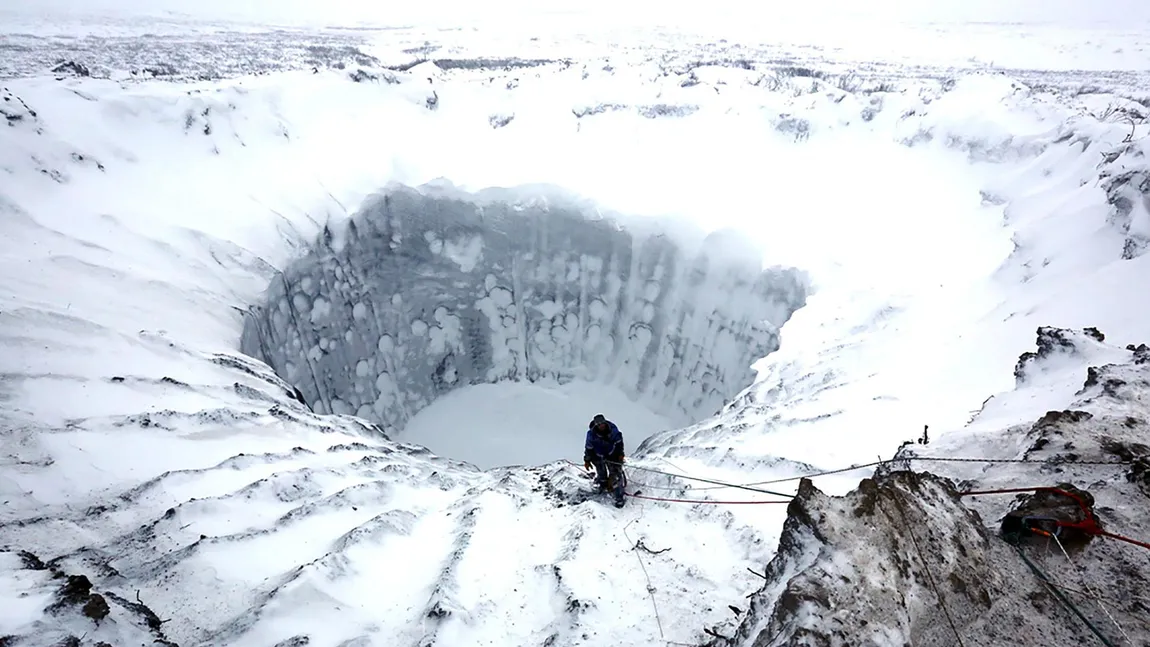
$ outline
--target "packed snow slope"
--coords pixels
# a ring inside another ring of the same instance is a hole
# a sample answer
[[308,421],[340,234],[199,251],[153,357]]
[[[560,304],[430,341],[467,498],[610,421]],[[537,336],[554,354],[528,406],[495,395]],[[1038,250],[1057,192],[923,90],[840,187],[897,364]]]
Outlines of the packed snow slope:
[[[579,442],[555,448],[555,462],[487,471],[393,438],[360,412],[382,372],[331,358],[324,393],[357,406],[316,414],[286,365],[312,350],[283,331],[281,371],[239,352],[246,316],[277,304],[274,283],[371,247],[323,242],[368,218],[380,190],[446,179],[469,196],[493,187],[556,185],[626,219],[633,232],[693,221],[700,235],[736,228],[765,265],[796,268],[809,277],[805,302],[780,328],[778,351],[738,363],[718,353],[727,375],[713,391],[725,399],[741,386],[733,376],[753,364],[758,376],[714,417],[693,401],[677,405],[696,424],[655,435],[631,454],[631,492],[731,501],[757,494],[696,489],[643,468],[746,482],[869,461],[930,426],[936,451],[1011,456],[1027,422],[1073,399],[1064,381],[1041,382],[986,406],[976,427],[961,429],[988,396],[1015,388],[1014,361],[1041,325],[1101,328],[1118,349],[1150,338],[1143,299],[1150,276],[1146,96],[1122,83],[1143,78],[1130,69],[1087,86],[1081,73],[965,74],[944,69],[898,78],[842,74],[838,65],[779,63],[759,50],[712,42],[704,51],[674,39],[649,52],[582,41],[579,57],[523,60],[428,32],[406,63],[390,69],[355,49],[332,48],[276,67],[249,55],[228,61],[235,33],[88,48],[84,59],[23,70],[0,89],[0,426],[4,444],[0,474],[0,635],[30,645],[173,642],[183,645],[649,645],[706,643],[719,634],[752,644],[770,622],[793,623],[772,611],[790,578],[746,601],[763,583],[756,573],[775,556],[787,511],[780,505],[695,505],[632,499],[622,511],[586,499],[587,481],[564,457],[578,458]],[[366,298],[329,301],[343,308],[393,307],[389,287],[361,282]],[[19,43],[19,63],[80,49],[35,37]],[[931,485],[928,506],[969,529],[943,485]],[[848,492],[864,471],[818,480],[828,495]],[[979,478],[1010,484],[1032,474],[996,465]],[[785,318],[799,301],[784,299],[761,311]],[[1115,480],[1112,501],[1145,504]],[[751,334],[742,336],[747,354],[772,346]],[[459,274],[460,294],[491,287]],[[440,47],[458,57],[412,64]],[[131,73],[121,54],[152,58]],[[662,406],[651,387],[628,393]],[[433,308],[408,322],[439,323]],[[741,255],[735,277],[755,276]]]

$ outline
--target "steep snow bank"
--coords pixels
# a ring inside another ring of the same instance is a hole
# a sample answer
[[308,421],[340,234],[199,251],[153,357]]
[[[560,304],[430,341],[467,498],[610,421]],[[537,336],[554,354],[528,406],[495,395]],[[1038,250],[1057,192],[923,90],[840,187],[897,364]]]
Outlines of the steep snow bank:
[[300,391],[317,412],[353,413],[380,423],[390,434],[403,428],[411,417],[443,394],[464,386],[509,380],[570,382],[577,379],[608,384],[681,425],[710,416],[752,380],[751,362],[779,348],[777,330],[804,301],[806,287],[800,272],[780,269],[762,270],[761,252],[723,231],[684,240],[679,232],[642,223],[648,231],[628,229],[553,197],[549,202],[528,191],[491,191],[468,197],[448,190],[396,190],[374,199],[337,232],[326,231],[314,251],[272,279],[266,307],[255,308],[246,322],[241,349],[267,362]]

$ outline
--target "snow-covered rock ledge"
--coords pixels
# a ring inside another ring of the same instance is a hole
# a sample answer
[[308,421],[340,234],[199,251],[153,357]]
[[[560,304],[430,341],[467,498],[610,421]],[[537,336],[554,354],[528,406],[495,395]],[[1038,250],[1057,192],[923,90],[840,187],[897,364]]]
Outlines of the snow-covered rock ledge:
[[704,236],[683,226],[649,220],[622,223],[565,198],[534,189],[490,190],[470,195],[442,185],[417,190],[398,186],[373,199],[339,231],[325,230],[312,253],[273,278],[265,307],[255,307],[246,321],[241,350],[265,361],[299,390],[316,412],[353,413],[395,430],[442,394],[462,386],[506,380],[587,380],[615,386],[632,398],[684,424],[710,416],[754,379],[751,363],[779,348],[778,330],[805,301],[807,288],[801,271],[762,268],[761,252],[727,231]]
[[[1096,514],[1105,529],[1146,541],[1150,534],[1146,513],[1150,506],[1150,449],[1145,442],[1150,425],[1150,348],[1144,345],[1108,346],[1099,330],[1073,331],[1045,327],[1038,331],[1038,350],[1020,357],[1018,390],[989,400],[983,414],[992,417],[996,407],[1016,407],[1037,389],[1048,391],[1071,373],[1086,378],[1063,411],[1050,411],[1033,423],[994,430],[982,428],[977,418],[968,431],[929,446],[906,445],[892,471],[881,471],[844,497],[829,497],[804,478],[789,510],[777,552],[765,571],[766,580],[729,643],[756,647],[929,645],[1048,644],[1097,644],[1098,639],[1068,611],[999,534],[999,521],[1024,495],[959,496],[962,491],[1070,484],[1088,491],[1094,497]],[[1114,644],[1142,645],[1150,639],[1150,600],[1143,595],[1150,587],[1150,550],[1097,536],[1079,550],[1070,549],[1072,564],[1050,541],[1028,541],[1021,548]],[[1022,463],[928,463],[913,460],[915,456],[977,457],[1034,461]],[[1108,362],[1082,370],[1089,362]]]

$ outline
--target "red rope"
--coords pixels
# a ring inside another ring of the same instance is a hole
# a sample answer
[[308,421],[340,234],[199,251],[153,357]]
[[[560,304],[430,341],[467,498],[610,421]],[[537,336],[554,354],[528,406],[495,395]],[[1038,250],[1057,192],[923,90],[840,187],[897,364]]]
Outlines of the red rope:
[[1122,541],[1148,549],[1150,549],[1150,543],[1143,542],[1126,537],[1104,531],[1102,531],[1098,534]]
[[651,497],[639,494],[625,493],[628,497],[657,501],[680,503],[719,504],[726,505],[749,504],[781,504],[790,503],[790,500],[774,501],[722,501],[689,499],[676,499],[655,497]]
[[975,495],[994,494],[1017,493],[1039,491],[1042,490],[1053,490],[1056,488],[1042,487],[1032,487],[1028,488],[1016,488],[989,490],[971,491],[960,492],[959,496]]

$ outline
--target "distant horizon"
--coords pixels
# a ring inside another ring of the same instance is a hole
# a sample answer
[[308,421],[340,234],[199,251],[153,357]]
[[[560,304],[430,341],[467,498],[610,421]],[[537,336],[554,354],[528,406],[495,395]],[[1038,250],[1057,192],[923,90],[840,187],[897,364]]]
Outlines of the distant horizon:
[[482,5],[456,1],[395,6],[362,0],[250,0],[240,3],[223,0],[160,0],[145,3],[137,0],[8,0],[0,10],[0,26],[13,17],[89,17],[129,19],[144,18],[323,27],[381,27],[464,24],[479,20],[507,21],[509,11],[520,19],[545,19],[549,16],[580,16],[611,20],[601,26],[651,21],[661,23],[684,21],[684,26],[697,27],[700,20],[712,26],[748,29],[780,22],[825,22],[839,20],[871,20],[879,22],[1065,25],[1076,28],[1092,25],[1131,25],[1150,22],[1150,3],[1136,0],[1107,0],[1087,4],[1076,0],[947,0],[938,3],[915,0],[880,0],[863,5],[845,0],[809,0],[801,4],[788,2],[755,3],[739,0],[707,3],[705,10],[689,2],[584,2],[576,6],[560,2],[542,3],[526,0],[506,0]]

